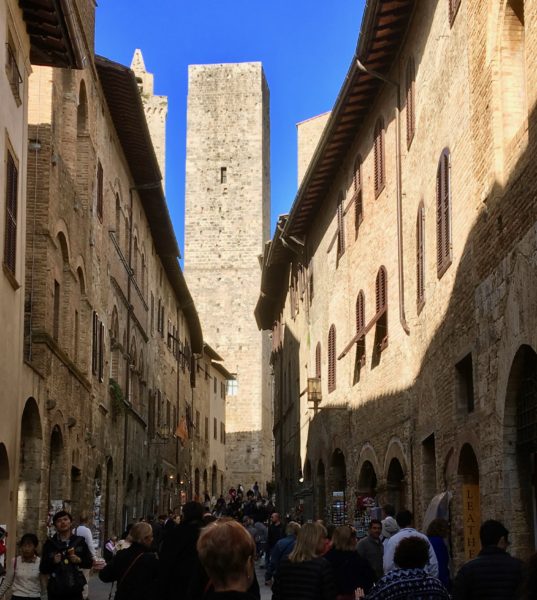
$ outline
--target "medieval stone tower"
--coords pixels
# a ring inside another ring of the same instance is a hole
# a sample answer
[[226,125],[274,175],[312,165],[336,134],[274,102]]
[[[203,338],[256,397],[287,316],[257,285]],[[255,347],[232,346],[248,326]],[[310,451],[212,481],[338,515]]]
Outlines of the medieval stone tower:
[[154,95],[154,74],[147,72],[141,50],[136,48],[131,64],[131,68],[135,74],[141,96],[147,122],[156,155],[163,179],[163,186],[165,182],[166,133],[166,122],[168,107],[168,98],[165,96]]
[[187,122],[185,248],[185,274],[200,316],[205,339],[223,358],[228,369],[236,374],[236,381],[229,386],[226,401],[226,485],[252,486],[258,480],[261,490],[272,477],[271,392],[268,368],[270,351],[268,337],[257,329],[254,315],[261,279],[260,257],[270,234],[270,164],[269,93],[261,63],[195,65],[189,67]]

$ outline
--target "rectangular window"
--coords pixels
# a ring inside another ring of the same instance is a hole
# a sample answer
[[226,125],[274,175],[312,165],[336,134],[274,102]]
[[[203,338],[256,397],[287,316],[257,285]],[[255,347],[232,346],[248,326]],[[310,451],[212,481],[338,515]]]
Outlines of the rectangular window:
[[221,167],[220,172],[220,183],[223,184],[227,183],[227,167]]
[[4,254],[4,265],[13,276],[15,276],[16,262],[17,222],[17,211],[18,169],[14,157],[8,149],[7,154],[6,179],[6,208]]
[[474,402],[473,368],[472,358],[471,352],[455,365],[457,378],[459,405],[469,413],[473,412],[475,407]]
[[218,429],[217,424],[217,420],[215,417],[213,420],[213,436],[216,441],[217,439]]
[[23,81],[18,67],[17,52],[15,44],[10,30],[8,32],[8,41],[6,45],[6,60],[5,71],[17,106],[20,106],[22,102],[20,91],[20,86]]
[[55,279],[54,284],[53,312],[53,339],[58,341],[59,337],[59,332],[60,310],[60,285]]
[[232,379],[234,380],[228,380],[227,385],[227,396],[236,396],[238,392],[238,383],[236,379]]
[[97,215],[101,223],[103,220],[103,169],[100,161],[98,161],[97,170]]

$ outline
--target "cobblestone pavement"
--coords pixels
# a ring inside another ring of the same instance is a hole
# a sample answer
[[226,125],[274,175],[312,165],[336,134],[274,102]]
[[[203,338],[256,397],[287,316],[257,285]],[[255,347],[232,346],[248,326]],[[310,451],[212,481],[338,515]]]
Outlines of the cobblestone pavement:
[[[111,588],[111,584],[102,583],[95,574],[91,576],[90,583],[90,587],[89,600],[108,600]],[[270,588],[264,585],[264,570],[257,566],[256,565],[256,570],[261,592],[261,600],[271,600],[272,594]],[[112,600],[113,600],[113,593],[112,595]]]

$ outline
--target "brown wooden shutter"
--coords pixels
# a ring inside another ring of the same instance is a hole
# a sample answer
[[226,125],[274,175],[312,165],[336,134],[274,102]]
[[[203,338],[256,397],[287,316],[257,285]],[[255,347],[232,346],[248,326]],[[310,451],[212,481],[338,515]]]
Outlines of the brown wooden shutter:
[[320,379],[321,377],[321,345],[319,341],[316,347],[315,366],[316,377]]
[[424,270],[424,222],[425,214],[423,205],[419,206],[416,227],[416,239],[417,246],[416,250],[417,278],[417,299],[418,311],[424,303],[425,295]]
[[103,218],[103,169],[101,164],[99,160],[97,167],[97,215],[102,222]]
[[445,271],[451,261],[451,247],[450,182],[450,154],[448,149],[444,149],[441,155],[437,172],[436,190],[437,198],[437,269],[439,278]]
[[357,234],[359,227],[363,220],[362,190],[362,172],[361,174],[362,160],[360,156],[358,156],[355,162],[353,184],[354,182],[354,198],[355,220],[355,233]]
[[365,315],[364,304],[365,304],[363,291],[360,291],[357,297],[356,306],[356,329],[357,333],[362,330],[365,326]]
[[328,391],[331,392],[336,388],[336,350],[335,352],[336,344],[336,332],[335,325],[331,325],[329,332],[328,343]]
[[342,255],[345,251],[345,233],[344,210],[344,196],[342,192],[341,192],[338,200],[337,211],[338,239],[337,237],[338,245],[338,257]]
[[381,192],[385,184],[385,166],[384,143],[384,125],[383,121],[380,117],[377,121],[375,128],[374,154],[375,172],[375,196],[377,197]]
[[386,293],[387,287],[387,280],[386,271],[384,267],[380,267],[377,275],[376,284],[376,313],[378,314],[382,312],[386,307],[387,301]]
[[11,273],[15,276],[16,262],[17,224],[17,208],[18,170],[13,157],[8,150],[7,157],[6,186],[6,212],[5,233],[4,256],[4,263]]
[[407,64],[406,81],[406,114],[407,136],[407,148],[410,147],[415,131],[415,70],[414,59],[410,57]]

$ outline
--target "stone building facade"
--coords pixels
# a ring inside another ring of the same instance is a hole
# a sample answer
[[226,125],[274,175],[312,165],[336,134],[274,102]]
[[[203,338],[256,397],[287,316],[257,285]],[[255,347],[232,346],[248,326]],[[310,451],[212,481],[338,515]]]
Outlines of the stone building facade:
[[268,336],[257,330],[253,316],[261,274],[259,259],[270,233],[269,93],[261,63],[190,65],[187,117],[185,252],[185,273],[200,315],[206,338],[217,353],[225,356],[226,368],[236,377],[229,389],[226,405],[226,462],[228,473],[226,484],[252,486],[256,480],[263,484],[272,478],[271,407],[268,360],[270,352]]
[[367,5],[354,58],[289,215],[283,218],[265,254],[261,291],[256,310],[259,327],[272,330],[275,405],[276,471],[282,508],[303,510],[307,515],[354,520],[362,527],[373,506],[388,502],[414,511],[418,527],[449,504],[452,549],[457,564],[479,550],[477,522],[486,518],[500,518],[511,531],[512,552],[522,558],[535,549],[537,346],[535,321],[537,257],[535,242],[537,226],[535,147],[537,81],[533,64],[535,60],[537,1],[507,0],[495,3],[448,0],[425,2],[376,0]]
[[[40,36],[35,45],[37,60],[44,54],[48,59],[34,68],[28,84],[28,123],[20,121],[20,141],[29,140],[28,168],[23,170],[27,197],[21,197],[21,252],[17,256],[17,277],[20,281],[20,337],[11,339],[14,358],[12,397],[1,396],[6,415],[0,435],[1,517],[15,537],[22,531],[44,532],[49,514],[63,505],[76,515],[83,510],[93,514],[95,538],[121,533],[126,523],[145,515],[166,512],[192,496],[192,456],[195,450],[192,410],[197,401],[196,364],[205,357],[200,320],[178,261],[180,255],[166,204],[160,171],[135,74],[129,68],[93,54],[94,2],[87,0],[68,13],[81,27],[75,37],[84,44],[74,52],[69,38],[62,38],[68,48],[56,58],[59,40],[47,47]],[[72,57],[72,65],[65,63],[65,56]]]
[[[10,532],[16,531],[17,513],[17,498],[21,490],[19,486],[20,444],[24,402],[21,396],[21,388],[28,374],[22,361],[25,290],[25,240],[27,224],[27,191],[26,180],[28,155],[33,149],[27,138],[29,76],[34,65],[46,64],[76,69],[81,67],[84,51],[83,32],[77,21],[72,2],[66,0],[58,3],[27,2],[24,11],[18,3],[11,0],[5,0],[0,3],[0,62],[2,66],[0,77],[0,154],[2,161],[0,172],[0,194],[2,198],[2,209],[0,213],[0,247],[2,251],[2,272],[0,278],[0,322],[2,326],[2,360],[0,366],[0,415],[0,523]],[[38,469],[31,474],[36,481],[40,474]]]

